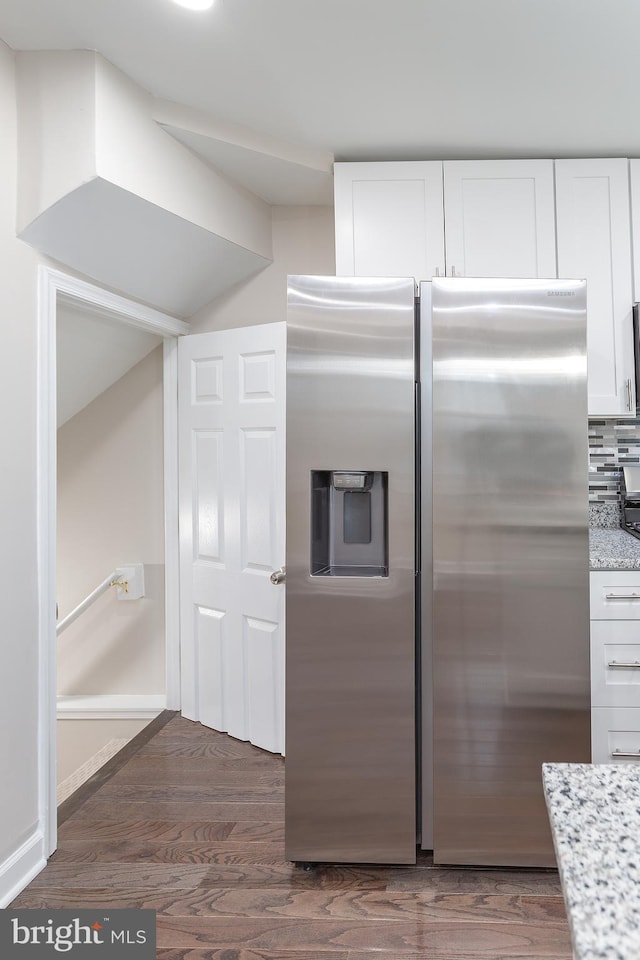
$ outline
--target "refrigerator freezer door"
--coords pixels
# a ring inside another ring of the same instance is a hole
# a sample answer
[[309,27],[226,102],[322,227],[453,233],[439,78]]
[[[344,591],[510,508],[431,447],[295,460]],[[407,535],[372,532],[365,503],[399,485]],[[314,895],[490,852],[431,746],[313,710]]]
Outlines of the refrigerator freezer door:
[[412,863],[416,858],[415,803],[414,472],[414,280],[356,278],[289,277],[287,399],[286,796],[286,857],[293,861]]
[[541,782],[541,763],[549,761],[590,762],[586,354],[585,349],[586,283],[578,280],[433,280],[433,554],[434,858],[437,863],[550,866],[555,862]]

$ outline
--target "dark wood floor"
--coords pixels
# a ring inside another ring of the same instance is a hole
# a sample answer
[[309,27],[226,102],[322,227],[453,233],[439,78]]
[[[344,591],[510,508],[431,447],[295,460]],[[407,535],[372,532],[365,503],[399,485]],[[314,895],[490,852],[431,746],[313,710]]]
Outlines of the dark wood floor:
[[11,906],[18,907],[131,907],[156,909],[159,960],[449,960],[497,958],[501,960],[570,960],[570,939],[557,875],[554,871],[437,869],[425,855],[414,868],[317,867],[309,873],[285,861],[283,839],[284,760],[175,716],[144,745],[130,750],[126,761],[108,780],[104,774],[88,789],[89,799],[71,798],[59,831],[59,847],[46,868]]

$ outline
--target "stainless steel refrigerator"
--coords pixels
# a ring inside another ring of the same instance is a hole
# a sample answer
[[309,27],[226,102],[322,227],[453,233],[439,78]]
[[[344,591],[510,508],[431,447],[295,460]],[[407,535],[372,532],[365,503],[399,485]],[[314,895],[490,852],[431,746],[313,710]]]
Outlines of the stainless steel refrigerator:
[[433,850],[435,863],[552,865],[554,861],[539,768],[544,761],[589,761],[589,678],[585,282],[445,279],[423,284],[418,308],[414,280],[293,277],[289,278],[287,405],[287,505],[286,854],[294,862],[414,863],[417,846]]

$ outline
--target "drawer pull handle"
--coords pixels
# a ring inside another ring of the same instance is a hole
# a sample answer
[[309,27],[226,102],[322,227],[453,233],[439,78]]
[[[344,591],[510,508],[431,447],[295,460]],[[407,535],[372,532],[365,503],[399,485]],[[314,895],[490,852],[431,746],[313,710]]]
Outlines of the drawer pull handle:
[[640,669],[640,661],[626,662],[613,660],[608,662],[608,667],[613,668]]
[[640,759],[640,752],[629,752],[616,749],[611,753],[611,757]]
[[640,593],[633,592],[628,594],[620,594],[608,593],[605,595],[605,599],[610,600],[614,600],[618,599],[625,600],[631,600],[640,599]]

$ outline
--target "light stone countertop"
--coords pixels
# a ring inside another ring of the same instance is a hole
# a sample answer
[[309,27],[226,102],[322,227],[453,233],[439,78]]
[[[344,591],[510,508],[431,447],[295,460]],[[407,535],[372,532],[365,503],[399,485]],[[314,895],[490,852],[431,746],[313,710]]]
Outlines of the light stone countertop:
[[572,936],[575,960],[638,960],[640,956],[640,764],[600,765],[556,763],[543,765],[543,780],[549,816]]
[[589,534],[590,570],[640,570],[640,540],[618,527],[598,527],[590,526]]

